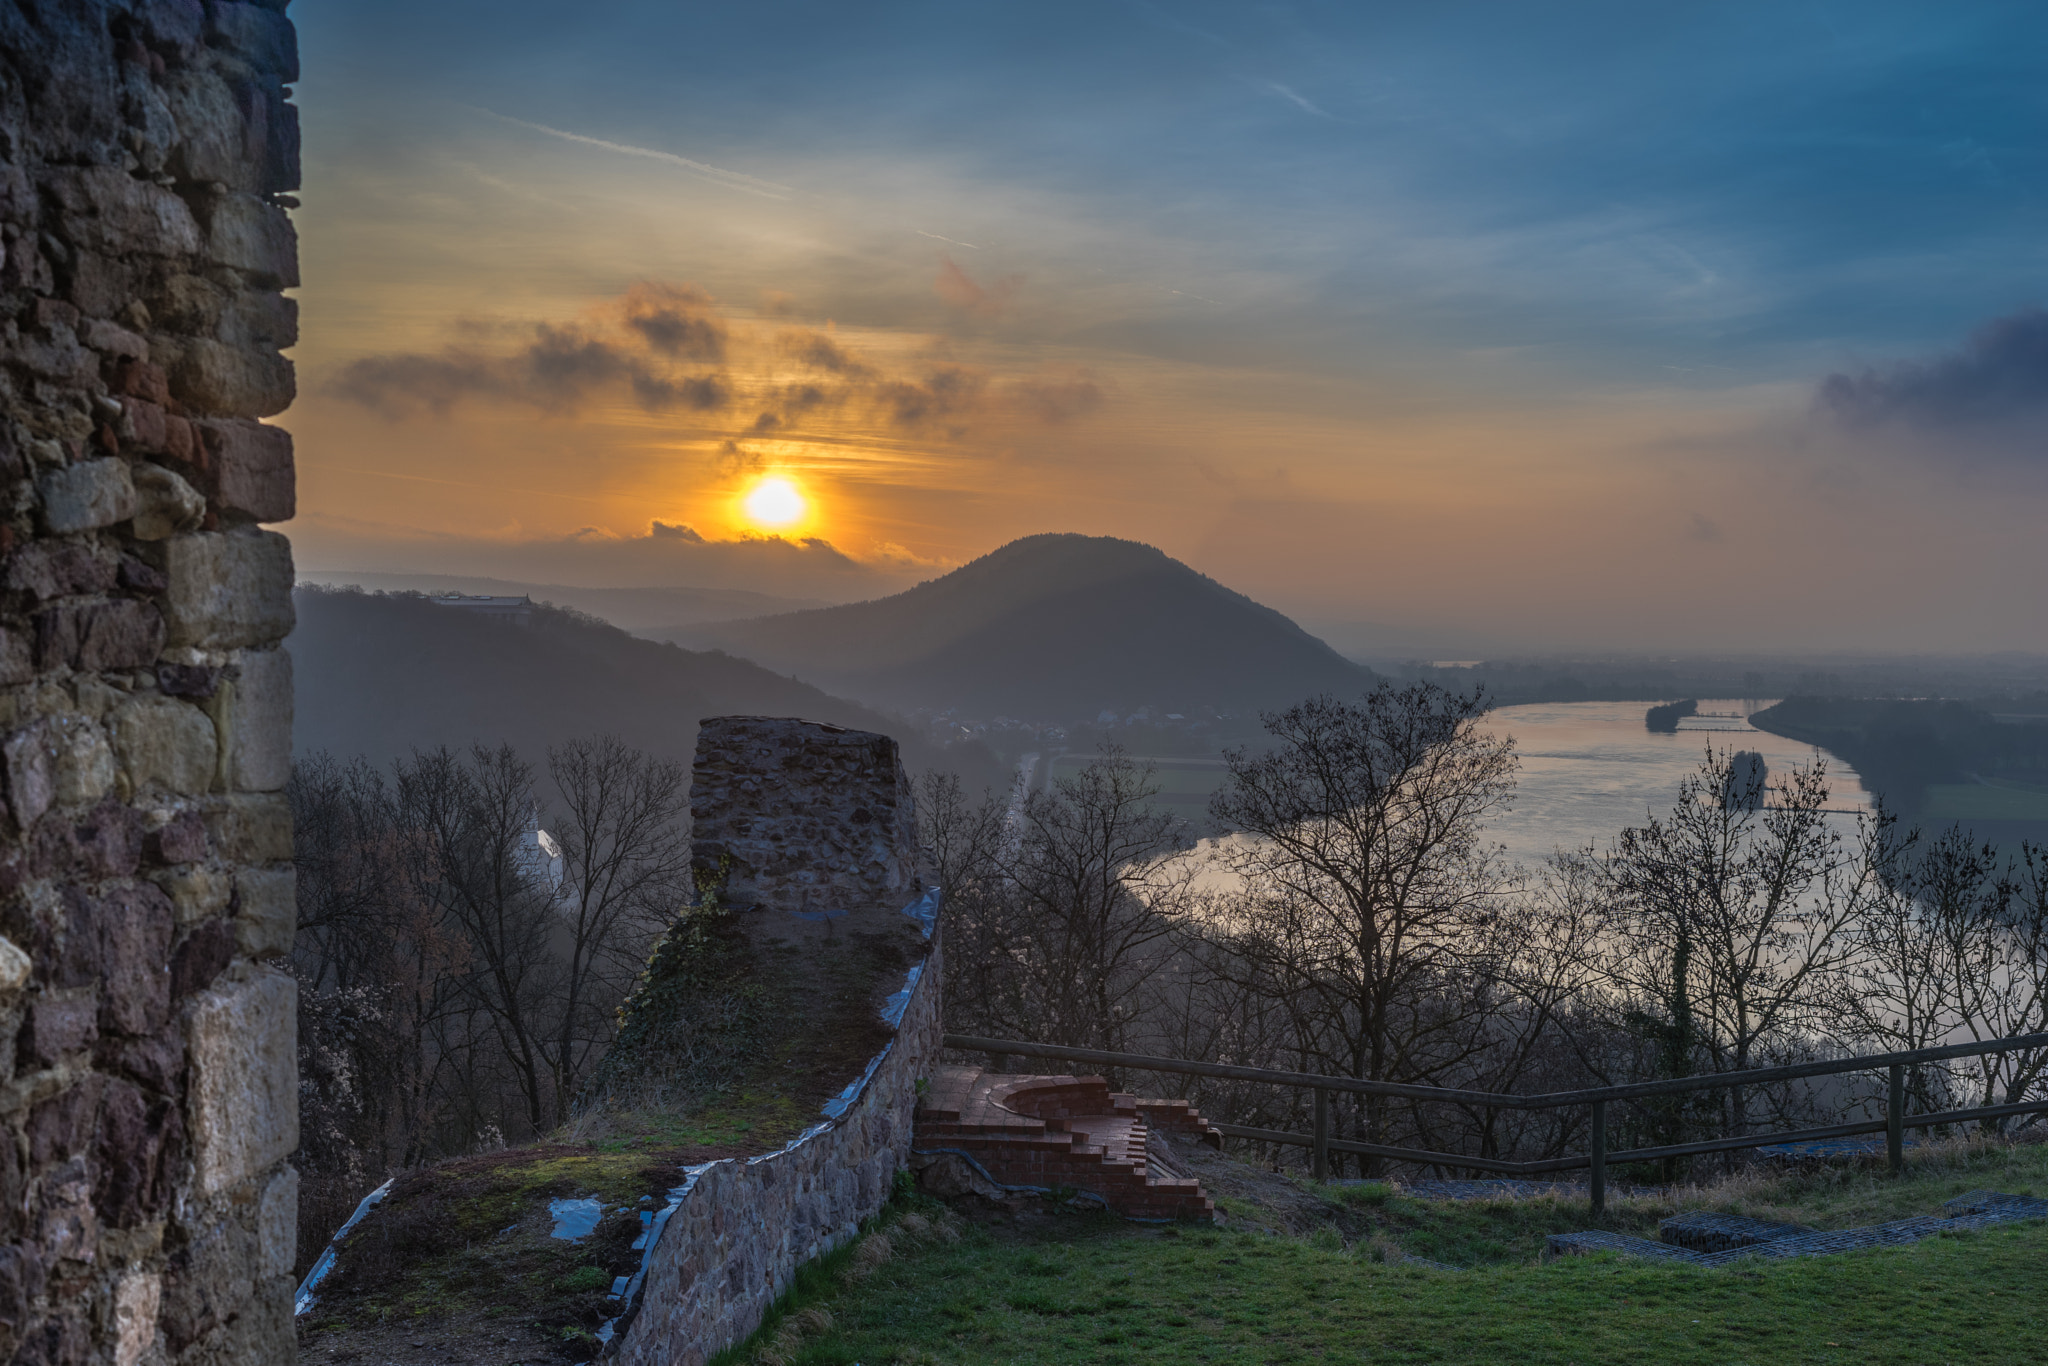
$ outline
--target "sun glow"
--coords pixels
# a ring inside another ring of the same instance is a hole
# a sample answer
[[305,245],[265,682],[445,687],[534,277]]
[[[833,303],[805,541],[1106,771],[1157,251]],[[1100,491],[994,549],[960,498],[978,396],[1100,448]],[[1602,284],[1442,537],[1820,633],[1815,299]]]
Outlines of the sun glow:
[[741,505],[748,519],[761,527],[775,529],[788,528],[803,518],[808,510],[808,502],[798,487],[789,478],[770,476],[759,480],[743,497]]

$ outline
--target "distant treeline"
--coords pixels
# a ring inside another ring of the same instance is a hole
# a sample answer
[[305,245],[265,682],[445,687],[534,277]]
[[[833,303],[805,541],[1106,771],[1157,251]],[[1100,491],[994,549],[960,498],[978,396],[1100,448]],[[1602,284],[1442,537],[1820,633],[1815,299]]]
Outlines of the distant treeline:
[[[1895,701],[1794,696],[1749,718],[1755,727],[1823,748],[1847,761],[1892,810],[1909,817],[1921,815],[1930,787],[1987,782],[2034,788],[2048,787],[2048,723],[2002,723],[1980,704],[1953,700]],[[2016,829],[1997,833],[2041,839],[2048,823],[2012,821]],[[2023,828],[2042,823],[2042,832]]]

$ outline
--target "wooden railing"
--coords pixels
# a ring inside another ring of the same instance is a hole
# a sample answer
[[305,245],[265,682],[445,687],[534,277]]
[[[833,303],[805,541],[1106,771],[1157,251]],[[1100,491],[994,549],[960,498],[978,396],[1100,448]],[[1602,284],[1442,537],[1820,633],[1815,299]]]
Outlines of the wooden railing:
[[[1311,1148],[1313,1174],[1319,1181],[1328,1175],[1330,1153],[1339,1152],[1519,1177],[1585,1168],[1594,1213],[1604,1212],[1608,1165],[1885,1132],[1891,1171],[1902,1171],[1904,1130],[2048,1111],[2048,1099],[1907,1115],[1905,1071],[1911,1065],[1957,1058],[2048,1047],[2048,1032],[1993,1040],[1719,1074],[1532,1095],[1463,1090],[950,1034],[944,1037],[945,1048],[990,1054],[995,1060],[1019,1056],[1311,1089],[1314,1093],[1314,1133],[1306,1135],[1230,1124],[1214,1125],[1223,1135]],[[1606,1145],[1607,1107],[1613,1102],[1879,1069],[1889,1069],[1886,1118],[1810,1129],[1718,1138],[1689,1143],[1609,1152]],[[1334,1092],[1453,1103],[1489,1109],[1545,1110],[1581,1106],[1590,1107],[1590,1152],[1580,1156],[1522,1161],[1478,1157],[1331,1138],[1328,1096]]]

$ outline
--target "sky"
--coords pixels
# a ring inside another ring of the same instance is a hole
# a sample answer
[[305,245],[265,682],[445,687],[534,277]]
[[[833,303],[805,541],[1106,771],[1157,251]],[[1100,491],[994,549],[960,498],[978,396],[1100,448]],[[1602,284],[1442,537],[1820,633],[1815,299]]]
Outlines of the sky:
[[2048,651],[2048,7],[2035,4],[1742,3],[924,4],[298,0],[304,165],[299,399],[281,419],[298,443],[302,516],[290,527],[302,569],[486,574],[550,583],[732,587],[835,602],[889,593],[1033,532],[1073,531],[1143,540],[1355,649]]

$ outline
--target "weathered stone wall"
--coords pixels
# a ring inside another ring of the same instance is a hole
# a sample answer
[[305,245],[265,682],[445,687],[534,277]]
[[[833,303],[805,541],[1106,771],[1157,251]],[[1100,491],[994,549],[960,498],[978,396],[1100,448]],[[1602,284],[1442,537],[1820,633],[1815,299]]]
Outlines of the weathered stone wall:
[[917,833],[910,791],[891,738],[812,723],[772,718],[722,717],[702,721],[692,795],[698,867],[709,869],[730,858],[730,900],[790,920],[842,911],[848,927],[917,907],[928,949],[888,1008],[898,1031],[863,1085],[834,1103],[831,1123],[773,1156],[719,1162],[700,1172],[657,1234],[635,1299],[611,1349],[624,1362],[694,1366],[752,1332],[802,1264],[846,1242],[888,1199],[894,1174],[909,1160],[917,1085],[938,1058],[943,1036],[937,894],[919,885]]
[[900,907],[918,894],[914,803],[893,739],[794,718],[718,717],[701,720],[692,790],[693,866],[712,875],[727,860],[727,904],[813,911]]
[[0,1055],[0,1356],[26,1362],[290,1361],[296,1177],[285,1161],[297,1144],[293,982],[266,963],[289,950],[294,926],[290,820],[282,790],[290,765],[291,664],[279,646],[292,624],[289,545],[261,526],[294,513],[291,439],[261,421],[291,402],[296,246],[285,193],[297,187],[296,43],[283,0],[7,0],[0,4],[0,780],[0,1024],[12,1046]]
[[756,1330],[770,1304],[790,1287],[798,1266],[851,1240],[861,1221],[877,1213],[890,1195],[893,1176],[908,1161],[917,1085],[938,1058],[944,1030],[940,1015],[941,951],[936,938],[889,1052],[853,1104],[832,1127],[770,1157],[719,1162],[701,1172],[655,1243],[633,1316],[615,1342],[618,1360],[638,1366],[696,1366]]

